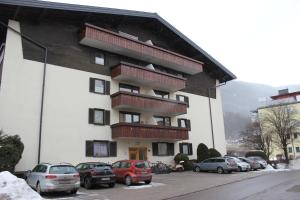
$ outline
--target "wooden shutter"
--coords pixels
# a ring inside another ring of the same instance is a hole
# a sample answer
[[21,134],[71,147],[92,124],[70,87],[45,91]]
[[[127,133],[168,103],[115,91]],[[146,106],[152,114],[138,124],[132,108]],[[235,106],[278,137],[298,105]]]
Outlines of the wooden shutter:
[[179,152],[182,153],[183,153],[183,143],[179,143]]
[[188,143],[188,155],[193,155],[193,150],[192,143]]
[[158,143],[152,143],[152,152],[153,156],[157,156],[158,154]]
[[110,111],[106,110],[104,112],[104,125],[110,125]]
[[174,143],[167,143],[167,152],[169,156],[173,156],[174,154]]
[[105,93],[106,95],[110,95],[110,81],[105,81]]
[[191,130],[191,124],[190,120],[186,120],[186,127],[187,125],[186,129],[187,127],[190,132]]
[[117,142],[113,141],[115,142],[110,142],[110,152],[109,150],[110,154],[109,156],[114,157],[118,156],[117,155]]
[[94,149],[93,141],[86,141],[86,157],[93,157],[94,155],[93,149]]
[[178,123],[178,127],[182,127],[181,123],[181,119],[177,119]]
[[90,78],[89,85],[89,92],[95,92],[95,79],[94,78]]
[[189,98],[186,96],[184,96],[184,102],[186,102],[188,107],[189,107]]
[[88,118],[89,124],[93,124],[94,122],[94,109],[90,108],[89,109],[89,114]]

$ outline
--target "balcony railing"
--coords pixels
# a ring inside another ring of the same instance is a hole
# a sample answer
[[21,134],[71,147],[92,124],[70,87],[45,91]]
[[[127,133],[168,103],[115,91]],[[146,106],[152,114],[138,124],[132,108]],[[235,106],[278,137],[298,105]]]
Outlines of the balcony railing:
[[133,138],[138,139],[136,138],[143,139],[157,139],[178,140],[185,140],[189,139],[188,130],[187,128],[174,127],[170,127],[155,125],[138,124],[126,123],[118,123],[111,126],[112,132],[112,138],[116,139],[117,138],[121,139],[122,138],[126,139]]
[[171,69],[189,74],[195,74],[203,71],[203,63],[199,61],[190,58],[168,50],[152,45],[146,43],[138,40],[133,39],[105,29],[90,24],[86,24],[81,33],[81,37],[80,42],[81,44],[100,49],[111,52],[141,60],[151,63],[163,66]]
[[157,71],[143,67],[123,62],[121,62],[121,63],[113,68],[112,67],[111,74],[112,78],[116,80],[124,82],[133,83],[140,85],[146,86],[154,89],[172,92],[174,92],[185,88],[186,79],[182,77],[180,77],[166,73]]
[[148,112],[154,114],[164,115],[169,116],[174,116],[184,114],[188,113],[187,112],[187,103],[184,102],[167,99],[146,95],[138,94],[127,92],[118,92],[116,93],[111,95],[112,101],[112,108],[117,109],[125,111],[144,112]]

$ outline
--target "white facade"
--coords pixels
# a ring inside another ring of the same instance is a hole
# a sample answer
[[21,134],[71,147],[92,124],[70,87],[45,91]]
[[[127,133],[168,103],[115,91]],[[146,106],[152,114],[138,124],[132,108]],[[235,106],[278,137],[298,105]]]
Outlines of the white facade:
[[[97,126],[88,123],[88,108],[99,108],[111,111],[110,116],[110,124],[119,123],[119,112],[111,108],[111,99],[109,95],[102,95],[89,92],[89,78],[96,78],[111,81],[111,95],[119,90],[118,83],[111,79],[111,77],[83,71],[47,64],[47,70],[45,82],[44,110],[42,128],[41,153],[41,162],[49,162],[53,163],[66,162],[76,165],[80,162],[93,161],[113,162],[122,159],[128,159],[128,147],[147,147],[148,159],[152,162],[158,161],[169,162],[173,161],[174,156],[152,156],[152,142],[159,141],[147,139],[143,140],[123,139],[117,140],[117,157],[95,158],[85,156],[85,140],[112,140],[110,126]],[[43,69],[43,63],[23,59],[21,36],[8,29],[7,34],[5,54],[0,92],[0,127],[6,134],[19,134],[25,146],[22,158],[15,170],[28,170],[37,164],[39,127]],[[193,144],[193,154],[190,158],[196,158],[196,150],[199,143],[205,143],[210,149],[212,145],[212,140],[208,98],[202,96],[181,92],[172,93],[170,98],[175,100],[175,94],[181,94],[189,97],[189,107],[186,115],[172,117],[172,126],[177,126],[177,118],[186,118],[191,120],[191,131],[189,131],[189,140],[185,141],[175,142],[175,156],[179,151],[179,142],[188,142]],[[220,91],[217,87],[217,99],[211,99],[214,130],[215,148],[223,154],[226,153],[225,135]],[[147,124],[153,123],[152,116],[143,112],[140,119]],[[20,31],[20,23],[11,20],[9,25]],[[141,87],[141,94],[149,94],[152,90]]]

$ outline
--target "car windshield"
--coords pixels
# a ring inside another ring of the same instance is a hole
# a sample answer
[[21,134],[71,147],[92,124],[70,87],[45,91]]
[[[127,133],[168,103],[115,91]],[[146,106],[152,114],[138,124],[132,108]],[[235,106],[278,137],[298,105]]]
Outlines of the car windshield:
[[49,172],[49,174],[69,174],[76,173],[76,171],[75,167],[66,165],[60,165],[58,166],[51,166]]
[[93,168],[98,168],[109,167],[111,166],[105,163],[94,163],[96,164],[91,164],[92,169]]
[[149,163],[147,162],[136,162],[135,165],[135,167],[140,168],[150,168]]

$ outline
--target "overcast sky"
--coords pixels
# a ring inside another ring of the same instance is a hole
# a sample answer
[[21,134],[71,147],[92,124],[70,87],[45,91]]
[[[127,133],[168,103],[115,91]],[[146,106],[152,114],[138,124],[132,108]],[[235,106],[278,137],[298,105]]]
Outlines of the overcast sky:
[[181,1],[173,0],[65,0],[50,0],[60,2],[78,4],[125,9],[152,12],[157,13],[178,29],[220,62],[237,76],[238,80],[272,85],[277,86],[293,84],[300,84],[300,0],[190,0]]

